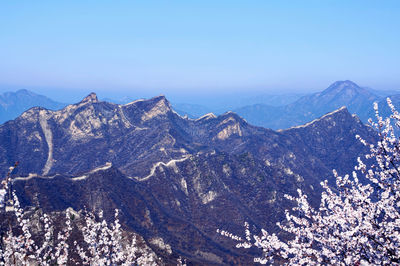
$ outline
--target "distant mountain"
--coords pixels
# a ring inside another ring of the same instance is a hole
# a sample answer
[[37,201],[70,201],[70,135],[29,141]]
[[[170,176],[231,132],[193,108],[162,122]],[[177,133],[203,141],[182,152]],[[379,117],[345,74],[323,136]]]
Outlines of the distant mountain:
[[[218,227],[241,235],[244,221],[248,221],[255,231],[261,227],[277,232],[275,223],[284,217],[284,210],[291,207],[292,203],[284,198],[284,194],[295,195],[298,187],[305,192],[314,206],[319,204],[321,188],[320,182],[325,179],[334,182],[331,170],[336,168],[340,174],[350,173],[354,168],[357,158],[366,152],[366,147],[354,139],[357,133],[369,142],[375,142],[377,133],[343,108],[339,109],[304,125],[286,130],[278,131],[253,126],[234,113],[228,112],[218,116],[210,114],[198,119],[184,118],[175,112],[165,97],[160,96],[147,100],[139,100],[122,105],[99,101],[95,94],[90,94],[80,102],[57,111],[53,111],[38,107],[26,111],[19,117],[0,126],[0,171],[1,177],[16,160],[20,162],[15,174],[15,185],[24,207],[33,204],[47,211],[61,210],[70,205],[77,210],[86,207],[93,210],[104,209],[106,215],[112,215],[114,208],[120,208],[124,223],[132,230],[140,234],[150,244],[155,237],[161,237],[165,243],[170,245],[174,254],[183,256],[196,265],[247,264],[252,263],[252,250],[238,250],[233,247],[235,243],[215,233]],[[158,255],[169,257],[164,251],[158,250]]]
[[400,94],[400,90],[377,90],[367,87],[363,87],[368,90],[374,94],[382,98],[385,98],[394,95]]
[[190,118],[198,118],[208,113],[211,113],[216,111],[208,107],[196,104],[178,103],[174,104],[173,102],[172,106],[176,112],[183,116],[187,115]]
[[126,104],[135,100],[136,99],[134,99],[130,97],[126,96],[118,99],[104,98],[100,100],[104,101],[109,102],[117,104]]
[[57,110],[62,108],[66,106],[66,104],[57,102],[50,99],[46,97],[24,89],[13,92],[6,92],[0,95],[0,123],[4,123],[6,121],[14,119],[30,108],[38,106],[53,110]]
[[280,106],[284,106],[292,103],[304,96],[308,94],[304,93],[289,93],[283,92],[279,94],[261,94],[253,96],[245,97],[241,98],[238,105],[243,106],[253,104],[262,104],[276,107]]
[[252,124],[274,129],[281,129],[288,128],[293,126],[300,125],[343,106],[347,107],[349,112],[357,114],[363,122],[367,122],[371,111],[373,108],[373,102],[381,100],[381,98],[373,93],[369,90],[361,87],[351,81],[348,80],[344,81],[337,81],[323,91],[302,97],[293,103],[284,106],[276,107],[258,104],[244,107],[234,110]]
[[203,105],[199,104],[187,103],[172,103],[173,108],[181,115],[186,115],[191,118],[198,118],[208,113],[221,114],[230,110],[237,109],[243,106],[253,105],[260,106],[272,106],[274,107],[283,106],[293,102],[304,96],[304,94],[296,93],[286,93],[282,94],[262,94],[254,96],[248,96],[238,95],[234,100],[229,98],[227,99],[220,99],[220,101],[214,100],[210,106],[205,104]]
[[[215,97],[211,95],[207,98],[197,99],[192,98],[190,103],[182,101],[178,102],[172,102],[171,104],[176,112],[183,116],[187,115],[190,118],[198,118],[209,113],[222,114],[230,110],[236,109],[240,107],[255,104],[261,104],[275,106],[283,106],[293,102],[305,95],[300,93],[285,93],[281,94],[268,94],[246,95],[237,94],[221,97]],[[119,99],[103,98],[100,100],[118,104],[126,104],[135,100],[131,97],[127,96]]]

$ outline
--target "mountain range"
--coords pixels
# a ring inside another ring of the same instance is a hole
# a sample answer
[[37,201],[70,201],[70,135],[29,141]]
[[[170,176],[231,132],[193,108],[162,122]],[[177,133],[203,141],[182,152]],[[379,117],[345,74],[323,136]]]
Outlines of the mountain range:
[[[178,255],[188,259],[190,263],[203,265],[244,264],[252,263],[252,250],[237,250],[233,241],[216,234],[216,229],[225,229],[237,234],[242,233],[244,221],[250,222],[252,230],[264,228],[277,232],[275,223],[283,218],[285,209],[292,207],[292,203],[284,198],[284,194],[296,195],[298,188],[302,189],[315,207],[319,204],[321,189],[320,182],[326,179],[333,184],[332,169],[337,169],[340,174],[351,173],[358,158],[367,152],[366,147],[355,139],[356,133],[373,144],[376,140],[376,132],[344,107],[332,111],[306,124],[288,129],[276,131],[251,125],[235,113],[229,112],[217,116],[209,114],[197,119],[182,117],[172,109],[170,104],[164,96],[122,104],[116,104],[98,100],[93,92],[80,102],[55,111],[40,107],[31,108],[16,119],[7,122],[0,126],[0,172],[3,177],[9,167],[16,161],[20,163],[14,174],[14,184],[23,206],[36,206],[46,211],[58,211],[72,206],[76,211],[85,207],[95,211],[102,209],[110,218],[115,208],[120,208],[125,227],[141,235],[158,254],[166,259]],[[159,245],[158,237],[171,247],[173,255]],[[331,97],[328,90],[326,94],[314,97]]]
[[[374,118],[373,103],[378,101],[382,107],[387,110],[385,100],[386,96],[392,98],[394,105],[400,107],[399,94],[395,95],[387,95],[383,96],[383,92],[379,95],[375,94],[376,91],[366,88],[361,87],[351,81],[348,80],[344,81],[337,81],[321,92],[316,93],[304,96],[292,103],[284,106],[273,106],[262,104],[250,105],[233,110],[251,123],[256,125],[274,129],[282,129],[287,128],[305,123],[335,109],[346,106],[351,113],[355,113],[366,124],[369,118]],[[385,93],[394,93],[394,91],[389,91]]]
[[[378,102],[383,115],[389,115],[390,111],[386,103],[386,97],[390,96],[395,106],[400,107],[400,93],[397,91],[380,91],[369,88],[359,86],[351,81],[347,80],[335,82],[323,91],[311,94],[296,94],[292,93],[277,95],[270,95],[264,94],[257,97],[248,96],[246,97],[242,96],[235,100],[228,97],[219,99],[212,99],[212,96],[209,97],[210,105],[182,103],[171,103],[172,108],[180,115],[195,119],[209,113],[213,113],[219,115],[231,110],[244,118],[251,124],[277,130],[288,128],[306,123],[323,115],[344,106],[348,108],[349,112],[354,113],[366,124],[369,118],[374,118],[375,114],[373,107],[373,102]],[[14,119],[24,111],[32,107],[42,107],[53,110],[61,109],[65,104],[54,101],[44,96],[25,90],[20,90],[16,92],[7,92],[0,95],[0,123]],[[130,97],[124,97],[118,100],[114,100],[106,98],[102,100],[104,101],[120,104],[125,104],[135,100]]]
[[235,110],[245,106],[253,105],[262,103],[263,104],[272,107],[283,106],[294,102],[306,94],[302,93],[292,93],[279,94],[259,94],[251,95],[255,93],[247,95],[246,94],[228,95],[224,95],[221,97],[210,95],[207,99],[199,100],[196,99],[197,104],[180,102],[172,102],[172,106],[180,115],[186,115],[191,118],[198,118],[208,113],[221,114],[229,110]]
[[62,108],[66,106],[66,104],[57,102],[50,99],[46,97],[24,89],[13,92],[6,92],[0,95],[0,123],[4,123],[4,122],[9,120],[14,119],[20,115],[25,111],[30,108],[38,106],[46,108],[52,110],[57,110]]

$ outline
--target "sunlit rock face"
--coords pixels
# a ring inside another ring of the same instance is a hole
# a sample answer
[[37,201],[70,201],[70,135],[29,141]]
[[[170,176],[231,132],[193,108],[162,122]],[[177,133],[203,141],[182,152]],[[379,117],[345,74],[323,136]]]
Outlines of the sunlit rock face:
[[59,210],[71,206],[75,209],[86,207],[96,210],[102,209],[111,216],[116,208],[122,209],[121,215],[129,228],[141,234],[159,254],[167,258],[179,254],[196,264],[227,264],[238,263],[247,264],[251,262],[251,251],[236,250],[233,243],[222,238],[215,232],[218,227],[241,235],[244,221],[248,221],[256,230],[261,227],[274,231],[276,222],[283,218],[285,209],[291,207],[291,203],[282,196],[287,193],[294,195],[299,187],[306,193],[313,204],[317,206],[321,191],[320,182],[325,179],[332,181],[332,168],[337,169],[340,174],[349,173],[354,169],[356,158],[367,151],[355,138],[356,133],[368,141],[375,141],[375,132],[349,113],[346,108],[341,108],[304,125],[281,131],[275,131],[251,125],[234,113],[230,112],[217,116],[210,114],[198,119],[184,118],[175,113],[163,95],[147,100],[139,100],[123,105],[99,101],[93,93],[80,102],[57,111],[35,108],[29,110],[16,119],[0,126],[0,163],[2,174],[16,161],[21,161],[15,173],[17,187],[24,205],[38,204],[44,210]]

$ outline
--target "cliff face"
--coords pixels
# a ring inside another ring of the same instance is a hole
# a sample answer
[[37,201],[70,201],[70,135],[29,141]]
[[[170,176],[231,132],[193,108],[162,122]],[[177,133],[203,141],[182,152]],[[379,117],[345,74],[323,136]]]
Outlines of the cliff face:
[[[358,157],[367,151],[355,138],[356,133],[368,141],[374,141],[376,135],[372,129],[364,125],[344,108],[339,109],[305,125],[281,131],[274,131],[251,125],[234,113],[226,113],[217,117],[211,114],[195,120],[181,117],[172,110],[168,101],[162,96],[121,105],[98,101],[96,95],[91,94],[81,102],[58,111],[35,108],[29,110],[16,119],[0,126],[0,167],[3,174],[13,162],[20,161],[16,176],[15,185],[24,205],[38,205],[45,210],[61,210],[70,206],[77,210],[86,207],[96,210],[102,209],[110,216],[115,208],[121,209],[126,225],[143,236],[149,242],[159,236],[172,247],[173,251],[197,263],[218,263],[250,262],[251,251],[235,250],[233,242],[216,235],[216,228],[226,229],[237,234],[242,234],[244,221],[248,221],[256,231],[261,227],[276,231],[275,223],[283,218],[284,210],[292,205],[282,195],[287,194],[295,195],[297,187],[305,191],[314,205],[318,204],[321,189],[319,183],[326,178],[332,180],[332,168],[343,174],[352,171]],[[160,254],[169,257],[160,249]]]

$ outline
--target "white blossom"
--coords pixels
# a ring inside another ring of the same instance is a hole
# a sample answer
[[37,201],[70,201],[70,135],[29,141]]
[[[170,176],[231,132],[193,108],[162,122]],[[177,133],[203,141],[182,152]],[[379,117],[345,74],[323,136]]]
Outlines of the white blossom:
[[6,190],[4,189],[0,189],[0,208],[3,207],[4,203],[5,196],[6,194]]
[[82,229],[84,240],[87,246],[86,251],[78,245],[76,247],[78,253],[85,264],[96,265],[132,265],[136,263],[140,265],[157,265],[156,261],[157,261],[156,255],[150,249],[145,247],[139,248],[135,234],[130,241],[124,240],[122,235],[121,226],[119,222],[119,212],[116,208],[115,213],[115,221],[109,226],[103,218],[103,212],[99,213],[98,217],[91,213],[87,212],[85,214],[85,225]]
[[[129,237],[123,238],[123,232],[119,219],[119,211],[115,209],[115,221],[109,225],[104,219],[101,211],[97,219],[95,215],[89,212],[85,213],[83,224],[78,232],[82,234],[84,242],[81,246],[76,241],[70,245],[70,238],[73,228],[71,219],[72,213],[69,207],[65,212],[65,224],[57,231],[54,226],[51,217],[47,214],[40,215],[39,226],[43,234],[39,242],[33,239],[32,228],[33,221],[30,220],[30,214],[25,212],[20,206],[18,198],[14,191],[10,191],[10,185],[11,179],[9,174],[0,188],[2,200],[3,202],[9,190],[12,198],[7,200],[9,210],[6,214],[8,218],[9,230],[1,233],[0,240],[0,265],[65,265],[70,264],[105,265],[156,265],[159,260],[155,254],[147,245],[143,244],[139,247],[136,235]],[[81,258],[81,261],[74,261],[70,254],[75,254]],[[13,224],[14,219],[18,224]]]

